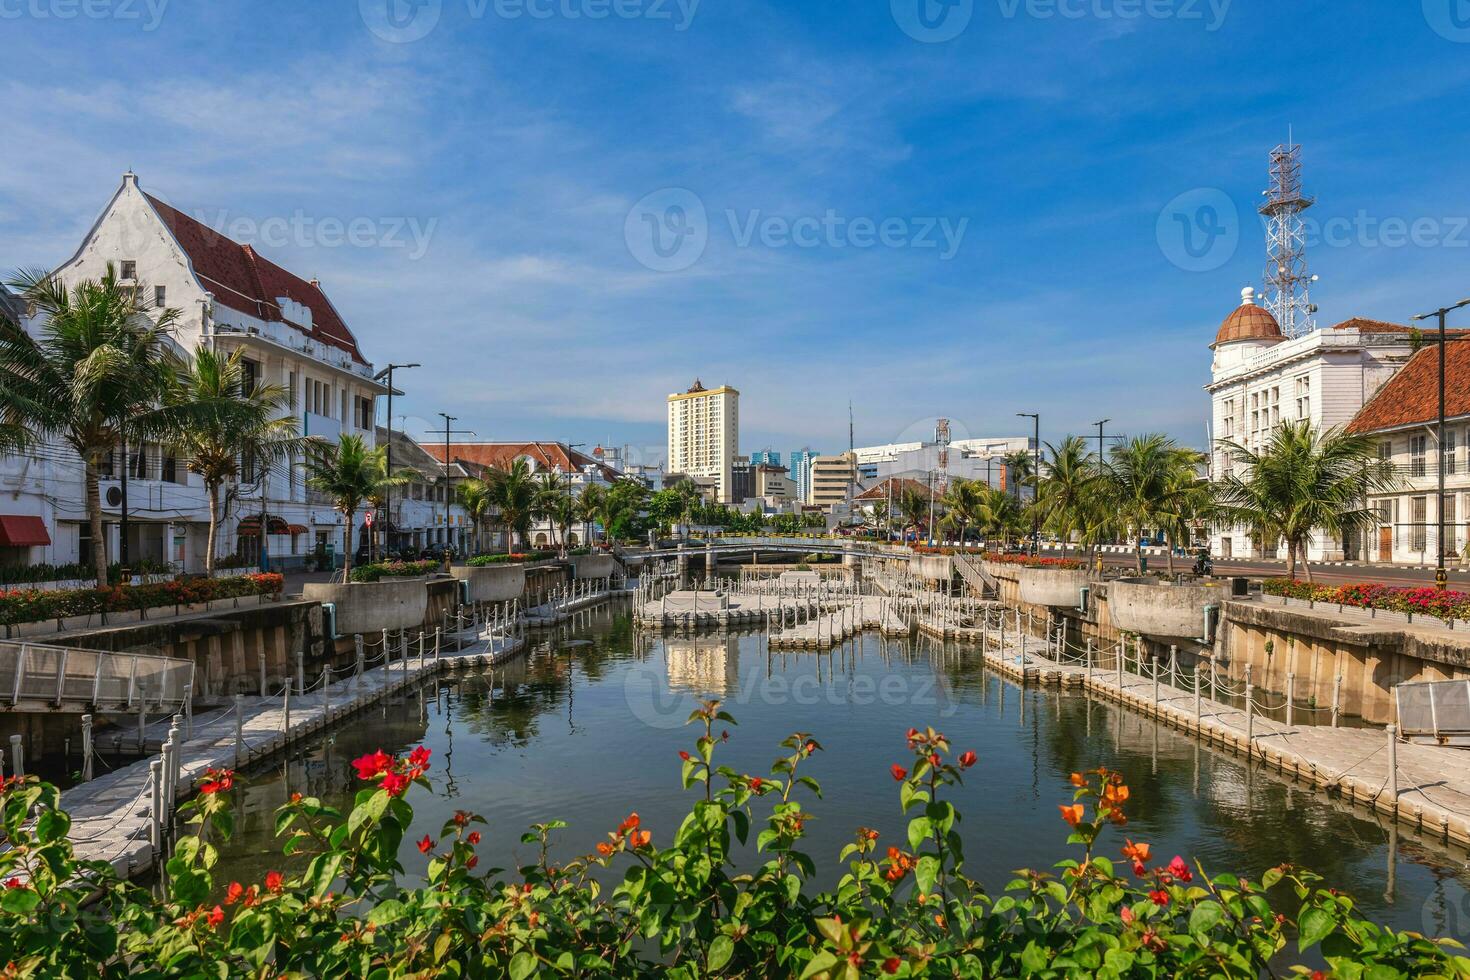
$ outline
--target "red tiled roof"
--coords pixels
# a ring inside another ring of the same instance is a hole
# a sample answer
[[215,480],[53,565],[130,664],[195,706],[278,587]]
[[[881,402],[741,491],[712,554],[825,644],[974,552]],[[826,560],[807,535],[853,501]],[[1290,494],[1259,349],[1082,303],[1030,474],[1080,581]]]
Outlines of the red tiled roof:
[[[1428,344],[1420,350],[1373,396],[1348,425],[1347,432],[1359,433],[1429,422],[1438,417],[1438,344]],[[1457,341],[1445,345],[1446,366],[1445,385],[1447,418],[1470,415],[1470,341]]]
[[1235,308],[1223,321],[1218,331],[1213,346],[1243,340],[1280,340],[1285,339],[1275,318],[1267,309],[1248,302]]
[[[150,195],[144,194],[189,258],[195,273],[220,304],[263,320],[285,322],[322,343],[344,350],[357,362],[366,364],[354,337],[318,285],[301,279],[260,255],[250,246],[237,243],[212,228]],[[286,319],[276,299],[283,296],[312,310],[312,324],[309,328]]]
[[911,478],[890,478],[879,483],[855,497],[854,501],[879,500],[886,499],[888,495],[888,485],[892,484],[892,492],[893,498],[896,502],[906,490],[915,489],[927,493],[929,489],[927,485]]
[[1338,330],[1355,329],[1365,333],[1380,332],[1405,332],[1413,328],[1408,326],[1389,322],[1360,317],[1353,317],[1334,325],[1331,329]]
[[[616,469],[592,457],[558,442],[527,442],[476,442],[472,443],[452,442],[448,444],[449,456],[452,460],[467,462],[475,465],[508,469],[514,460],[523,456],[533,461],[539,469],[550,469],[559,466],[564,473],[574,469],[580,472],[583,467],[593,465],[598,467],[604,479],[611,481],[622,476]],[[443,463],[445,459],[445,444],[426,441],[420,444],[436,461]]]

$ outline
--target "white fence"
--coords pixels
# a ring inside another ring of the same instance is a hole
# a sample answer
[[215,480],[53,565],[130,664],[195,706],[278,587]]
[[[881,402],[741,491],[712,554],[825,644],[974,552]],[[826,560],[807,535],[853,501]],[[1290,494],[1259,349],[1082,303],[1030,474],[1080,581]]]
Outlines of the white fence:
[[1399,730],[1405,738],[1466,745],[1470,743],[1470,679],[1399,683],[1394,689],[1397,703]]
[[193,682],[194,664],[188,660],[133,653],[116,653],[17,641],[0,641],[0,695],[13,710],[39,710],[41,706],[125,709],[137,707],[158,711],[183,706]]

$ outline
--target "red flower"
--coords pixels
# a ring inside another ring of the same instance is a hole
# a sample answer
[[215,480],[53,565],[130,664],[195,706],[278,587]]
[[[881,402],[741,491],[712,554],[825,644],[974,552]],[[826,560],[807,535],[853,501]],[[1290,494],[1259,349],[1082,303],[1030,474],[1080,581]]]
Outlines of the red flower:
[[651,840],[651,832],[644,830],[640,830],[633,834],[631,838],[632,843],[635,848],[639,848],[647,846]]
[[931,752],[928,758],[928,760],[933,767],[939,767],[941,763],[941,758],[937,752]]
[[382,782],[382,788],[391,796],[400,796],[410,783],[410,776],[393,771],[385,772]]
[[640,820],[639,815],[634,811],[618,826],[618,834],[626,834],[630,831],[635,829],[639,826]]
[[422,771],[427,769],[431,751],[422,745],[412,750],[408,757],[408,762],[411,767]]
[[691,760],[691,755],[686,751],[681,750],[678,754],[681,760],[686,762]]
[[478,845],[481,840],[481,834],[477,831],[473,831],[467,835],[467,840],[470,845]]
[[283,877],[281,873],[275,870],[267,871],[264,881],[267,890],[274,894],[280,893],[283,888]]
[[243,885],[238,881],[234,881],[228,886],[226,895],[225,904],[230,905],[235,903],[244,895],[245,889]]
[[898,764],[894,764],[890,770],[893,777],[896,781],[904,781],[908,776],[908,772],[906,768]]
[[967,769],[976,764],[978,758],[976,753],[972,750],[967,750],[958,759],[959,764],[962,769]]
[[24,886],[20,879],[16,877],[11,877],[5,881],[5,888],[10,889],[16,889],[23,888]]
[[763,785],[763,779],[759,777],[751,777],[749,780],[749,787],[754,792],[759,793]]
[[1149,898],[1156,906],[1164,907],[1169,905],[1170,897],[1167,891],[1160,889],[1149,891]]
[[1188,865],[1181,856],[1176,855],[1170,863],[1168,867],[1169,873],[1175,878],[1184,883],[1189,883],[1192,879],[1192,873]]
[[212,928],[216,928],[224,921],[224,912],[220,905],[216,905],[208,914],[206,918],[207,924]]
[[890,957],[883,962],[882,967],[885,973],[892,974],[896,973],[902,964],[902,961],[897,957]]
[[368,780],[389,770],[392,766],[394,761],[393,757],[379,749],[374,753],[365,755],[353,761],[352,765],[356,768],[359,779]]
[[434,847],[434,843],[430,836],[426,834],[417,844],[418,848],[422,854],[429,854]]
[[472,869],[478,865],[478,855],[471,855],[467,860],[465,864],[467,869]]
[[596,846],[598,853],[605,857],[610,856],[614,850],[613,846],[609,843],[604,841],[605,842],[599,842]]
[[211,795],[218,792],[227,791],[232,788],[234,774],[232,770],[216,770],[210,767],[205,773],[206,782],[199,787],[199,794],[204,795]]
[[1134,920],[1135,916],[1131,908],[1126,906],[1120,910],[1120,917],[1125,924],[1131,924]]

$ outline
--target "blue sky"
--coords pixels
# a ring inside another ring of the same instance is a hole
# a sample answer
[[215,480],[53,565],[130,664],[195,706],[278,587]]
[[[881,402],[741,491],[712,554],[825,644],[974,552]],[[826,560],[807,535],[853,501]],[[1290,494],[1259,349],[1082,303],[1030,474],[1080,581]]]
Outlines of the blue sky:
[[[1310,256],[1325,324],[1358,315],[1394,320],[1470,293],[1470,199],[1465,182],[1470,6],[1465,0],[947,0],[700,0],[366,0],[326,4],[223,0],[2,0],[7,163],[0,171],[0,267],[49,265],[68,255],[128,167],[146,189],[250,242],[299,275],[319,277],[373,361],[423,361],[404,381],[410,432],[446,409],[483,437],[610,441],[661,456],[665,396],[698,378],[742,390],[742,449],[845,448],[850,397],[859,445],[919,435],[945,414],[960,436],[1017,432],[1016,411],[1039,411],[1049,440],[1109,415],[1118,430],[1162,430],[1203,445],[1210,339],[1246,284],[1260,284],[1264,254],[1257,208],[1269,149],[1294,129],[1323,231]],[[1210,202],[1229,233],[1199,261],[1182,252],[1173,212],[1192,215]],[[358,223],[355,242],[339,242],[332,222]]]

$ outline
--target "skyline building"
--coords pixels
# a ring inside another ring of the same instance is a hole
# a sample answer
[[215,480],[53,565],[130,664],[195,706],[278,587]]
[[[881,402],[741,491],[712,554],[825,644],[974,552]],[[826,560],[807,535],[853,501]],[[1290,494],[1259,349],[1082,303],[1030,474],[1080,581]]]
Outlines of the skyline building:
[[734,468],[738,451],[739,391],[729,385],[707,390],[698,378],[684,393],[674,393],[667,396],[668,420],[667,471],[711,481],[715,488],[717,501],[726,504],[736,502]]

